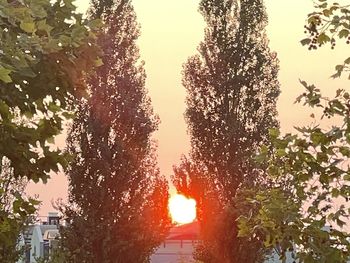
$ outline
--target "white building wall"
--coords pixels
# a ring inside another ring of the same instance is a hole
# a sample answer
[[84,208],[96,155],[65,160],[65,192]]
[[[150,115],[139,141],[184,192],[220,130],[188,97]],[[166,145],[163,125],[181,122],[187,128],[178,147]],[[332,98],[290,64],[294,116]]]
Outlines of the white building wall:
[[43,256],[43,246],[44,242],[41,231],[40,226],[35,226],[33,230],[33,232],[31,240],[31,247],[30,256],[31,254],[30,261],[32,263],[36,263],[35,257],[36,258],[38,258]]
[[196,245],[196,241],[188,240],[168,240],[162,244],[151,257],[151,263],[190,263],[195,262],[193,258],[193,254],[195,245]]

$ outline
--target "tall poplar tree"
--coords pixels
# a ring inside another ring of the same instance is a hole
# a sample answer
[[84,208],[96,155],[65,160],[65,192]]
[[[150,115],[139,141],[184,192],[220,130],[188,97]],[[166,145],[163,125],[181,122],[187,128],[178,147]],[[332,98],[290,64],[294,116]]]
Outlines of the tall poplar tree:
[[158,125],[158,118],[153,112],[150,99],[145,88],[145,73],[143,63],[139,59],[139,50],[136,44],[139,33],[139,27],[131,1],[121,0],[106,8],[92,6],[92,13],[98,9],[105,23],[105,28],[98,40],[104,53],[103,64],[89,80],[90,94],[88,99],[80,102],[77,112],[77,116],[71,128],[68,139],[68,152],[75,156],[67,172],[69,180],[69,205],[65,211],[70,223],[64,232],[62,241],[70,262],[113,262],[132,263],[145,262],[160,243],[165,235],[169,221],[167,209],[168,187],[165,179],[160,176],[156,161],[154,143],[151,137]]
[[247,186],[255,184],[258,176],[255,165],[251,157],[261,145],[268,143],[269,128],[278,127],[276,107],[276,101],[280,91],[277,78],[278,62],[275,53],[270,51],[266,34],[267,16],[262,0],[201,0],[199,9],[207,24],[204,41],[199,45],[198,54],[189,58],[184,67],[183,83],[187,91],[187,109],[185,114],[191,139],[191,160],[185,160],[175,171],[174,182],[178,189],[190,195],[197,195],[199,220],[201,221],[204,252],[198,257],[205,262],[259,262],[259,252],[261,245],[259,239],[251,240],[239,238],[236,220],[240,213],[237,204],[239,190],[243,185]]

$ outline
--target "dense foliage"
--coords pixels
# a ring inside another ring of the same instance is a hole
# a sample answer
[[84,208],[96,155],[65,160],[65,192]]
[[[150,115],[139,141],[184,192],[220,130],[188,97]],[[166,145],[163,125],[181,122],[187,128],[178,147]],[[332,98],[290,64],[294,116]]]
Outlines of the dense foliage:
[[[65,213],[70,225],[63,230],[62,242],[67,254],[67,262],[117,262],[128,263],[146,262],[165,236],[169,221],[167,208],[168,198],[168,188],[166,180],[160,175],[157,167],[154,143],[151,136],[158,126],[158,118],[153,112],[145,86],[145,73],[143,63],[139,59],[139,52],[136,42],[139,35],[139,27],[131,1],[116,1],[111,7],[102,9],[109,12],[101,14],[106,25],[99,36],[99,43],[104,53],[102,66],[97,69],[95,76],[88,78],[90,96],[80,101],[74,122],[69,133],[68,142],[68,152],[76,157],[66,170],[69,178],[69,204],[66,208]],[[92,13],[99,8],[92,6]]]
[[[301,81],[306,91],[296,99],[317,111],[322,110],[320,122],[315,120],[317,115],[311,114],[314,119],[311,125],[297,128],[297,133],[293,134],[280,135],[278,131],[273,129],[270,131],[272,147],[263,147],[255,160],[265,166],[270,187],[262,189],[251,189],[245,192],[247,197],[244,206],[249,208],[249,212],[240,218],[240,235],[249,236],[258,234],[262,236],[266,247],[274,248],[276,256],[283,262],[289,259],[298,262],[348,262],[350,255],[350,236],[346,227],[350,214],[348,202],[350,195],[350,179],[349,168],[350,146],[350,93],[341,89],[336,91],[336,96],[332,99],[323,97],[318,88]],[[308,44],[311,50],[330,42],[333,49],[337,41],[347,40],[350,20],[348,6],[341,6],[337,4],[329,4],[326,0],[315,1],[315,11],[309,15],[306,27],[307,38],[301,41],[303,45]],[[347,70],[348,58],[343,65],[336,66],[336,73],[332,77],[340,77],[343,71]]]
[[[1,33],[0,50],[0,181],[1,188],[0,193],[2,202],[0,202],[0,262],[14,262],[18,256],[16,245],[20,232],[36,209],[37,201],[24,198],[21,191],[14,191],[17,187],[6,187],[11,185],[16,186],[16,181],[47,181],[50,172],[57,172],[60,166],[65,166],[67,162],[64,154],[49,147],[55,136],[62,132],[62,124],[65,119],[69,118],[67,101],[69,97],[82,95],[86,87],[82,78],[86,72],[93,68],[98,60],[98,49],[95,44],[98,21],[90,22],[82,19],[81,15],[75,14],[75,8],[70,0],[58,1],[52,3],[48,0],[34,0],[16,1],[0,0],[0,29]],[[7,200],[11,200],[12,204],[8,204]]]
[[265,29],[267,22],[267,17],[262,0],[224,1],[220,0],[201,0],[200,10],[207,24],[205,31],[205,38],[198,48],[199,54],[190,58],[184,67],[183,83],[187,91],[187,103],[186,118],[191,139],[191,156],[175,169],[174,182],[178,190],[196,198],[198,203],[198,212],[202,230],[203,247],[197,251],[199,259],[205,262],[255,262],[260,260],[262,245],[258,238],[238,238],[237,218],[240,213],[234,200],[237,196],[237,191],[244,185],[254,185],[259,175],[250,157],[256,152],[259,146],[268,142],[268,128],[278,126],[276,119],[276,100],[279,94],[279,84],[277,80],[278,64],[276,54],[269,49]]
[[240,221],[240,235],[263,234],[266,247],[274,247],[283,263],[287,255],[303,262],[347,262],[350,255],[350,247],[349,236],[344,229],[349,215],[349,207],[346,202],[350,195],[348,160],[350,156],[349,137],[350,128],[349,113],[349,93],[339,89],[334,99],[322,98],[319,90],[312,85],[309,86],[303,82],[308,91],[299,99],[304,101],[308,106],[324,108],[324,117],[336,118],[342,117],[343,121],[329,129],[322,129],[318,124],[296,129],[301,133],[297,135],[289,134],[282,136],[275,130],[271,130],[271,139],[273,143],[273,149],[270,153],[265,146],[257,157],[257,161],[268,164],[267,172],[272,185],[267,189],[255,189],[248,194],[246,206],[251,208],[250,216],[241,216]]
[[10,262],[15,261],[24,250],[24,248],[17,247],[17,241],[21,232],[25,226],[34,221],[32,216],[36,209],[38,202],[33,199],[28,199],[23,193],[26,186],[26,179],[21,179],[13,177],[13,168],[10,167],[9,161],[4,161],[1,167],[0,180],[0,197],[1,217],[4,221],[1,225],[1,253],[0,259],[4,262]]

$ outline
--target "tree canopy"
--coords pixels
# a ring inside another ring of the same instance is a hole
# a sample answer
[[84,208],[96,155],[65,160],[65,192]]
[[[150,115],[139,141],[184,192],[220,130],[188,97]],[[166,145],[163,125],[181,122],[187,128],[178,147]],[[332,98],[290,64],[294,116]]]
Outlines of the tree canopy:
[[[345,227],[348,221],[350,211],[348,203],[350,192],[349,184],[350,130],[350,98],[349,91],[338,89],[333,99],[322,96],[320,89],[304,81],[300,82],[305,89],[304,93],[299,96],[296,101],[312,108],[316,111],[322,110],[320,119],[316,121],[316,115],[312,113],[313,123],[304,127],[297,127],[294,134],[290,133],[283,135],[274,129],[270,129],[270,136],[273,147],[262,147],[255,159],[264,166],[270,186],[263,189],[257,187],[246,191],[246,202],[241,205],[248,207],[247,213],[241,216],[239,220],[241,236],[250,236],[258,233],[263,237],[265,246],[274,249],[281,262],[286,262],[287,257],[291,258],[298,262],[348,262],[350,255],[350,237],[348,231]],[[348,6],[341,6],[337,4],[329,4],[326,0],[315,1],[315,12],[309,14],[305,32],[308,36],[300,43],[304,45],[308,45],[310,50],[323,46],[329,42],[334,49],[336,42],[343,39],[347,42],[348,23],[350,22]],[[340,77],[343,72],[347,70],[347,59],[344,64],[336,66],[336,72],[332,77]],[[331,128],[325,128],[324,119],[332,122]]]
[[202,0],[199,9],[207,24],[204,41],[198,47],[198,54],[189,58],[184,66],[183,83],[187,93],[187,107],[185,115],[191,140],[191,154],[175,171],[174,182],[178,189],[197,198],[205,255],[198,257],[205,262],[256,262],[260,256],[258,252],[263,247],[256,238],[250,240],[238,239],[236,220],[238,212],[234,203],[238,190],[244,185],[254,185],[259,175],[250,157],[255,153],[260,145],[268,142],[268,128],[278,127],[276,107],[276,101],[279,94],[279,83],[277,79],[278,65],[276,54],[269,49],[265,28],[268,21],[263,1],[257,0],[232,1]]
[[[52,149],[49,144],[53,142],[54,137],[62,131],[62,122],[69,117],[67,100],[72,96],[82,96],[86,88],[82,77],[98,64],[98,58],[99,50],[96,44],[96,33],[98,29],[99,21],[86,21],[75,11],[75,7],[70,0],[52,2],[48,0],[14,1],[1,0],[0,5],[0,27],[1,31],[0,52],[0,162],[1,185],[6,184],[6,178],[38,182],[40,180],[46,183],[50,172],[57,172],[60,166],[64,167],[67,163],[66,157],[61,151]],[[5,203],[0,202],[0,262],[14,262],[18,256],[16,249],[16,244],[20,231],[28,220],[29,216],[34,214],[38,203],[34,200],[24,198],[21,192],[11,193],[7,192],[5,188],[0,188],[0,195],[5,196],[10,194],[14,196],[13,202],[9,209],[5,209]]]
[[[131,1],[117,1],[110,7],[104,7],[102,17],[105,24],[98,41],[104,53],[102,59],[103,65],[98,68],[95,75],[88,77],[89,97],[78,102],[76,116],[68,136],[68,152],[75,157],[66,171],[69,179],[69,202],[65,212],[70,225],[63,230],[62,244],[67,253],[67,262],[127,262],[134,263],[147,261],[155,249],[164,238],[170,222],[167,209],[168,199],[168,186],[166,180],[160,175],[156,160],[155,143],[151,136],[158,126],[158,116],[154,114],[145,85],[145,72],[143,63],[140,59],[139,52],[136,42],[139,35],[139,27]],[[93,4],[90,12],[98,10]]]

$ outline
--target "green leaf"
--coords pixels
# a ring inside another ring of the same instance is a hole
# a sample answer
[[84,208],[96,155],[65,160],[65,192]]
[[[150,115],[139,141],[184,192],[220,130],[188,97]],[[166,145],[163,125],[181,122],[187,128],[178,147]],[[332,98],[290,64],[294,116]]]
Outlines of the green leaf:
[[332,190],[332,197],[336,198],[340,195],[340,191],[338,189],[334,188]]
[[29,119],[33,118],[34,114],[32,112],[28,111],[26,111],[25,113],[24,111],[24,116],[28,118]]
[[27,22],[21,21],[20,26],[21,29],[28,33],[33,33],[35,30],[35,23],[33,22]]
[[327,162],[328,160],[328,155],[326,153],[320,152],[318,153],[317,154],[317,159],[318,163]]
[[317,42],[322,45],[330,41],[331,40],[329,36],[324,33],[321,33],[318,37]]
[[311,43],[311,39],[307,38],[300,41],[300,42],[303,46],[308,45]]
[[103,21],[100,19],[95,19],[93,20],[88,23],[88,27],[92,29],[97,29],[102,27],[103,25]]
[[286,153],[285,149],[279,149],[276,151],[276,155],[279,157],[282,157],[286,155]]
[[348,173],[344,175],[343,179],[346,181],[350,181],[350,174]]
[[52,30],[54,28],[46,23],[46,19],[42,20],[37,22],[37,26],[38,30],[41,30],[46,32],[48,36],[49,34],[50,36],[50,33]]
[[54,144],[55,143],[55,139],[52,135],[52,137],[49,137],[46,141],[51,144]]
[[10,108],[4,101],[0,100],[0,113],[1,117],[3,120],[7,120],[11,119],[11,115]]
[[347,157],[350,157],[350,149],[347,147],[340,147],[340,149],[339,149],[341,154]]
[[328,185],[329,183],[329,178],[327,174],[322,173],[320,176],[320,183],[324,185]]
[[63,112],[62,115],[63,117],[67,119],[67,120],[72,119],[76,116],[75,115],[74,113],[67,112]]
[[332,15],[332,10],[328,9],[324,9],[323,12],[323,13],[326,17],[330,17],[328,16]]
[[12,81],[12,77],[11,79],[10,74],[12,71],[3,67],[0,66],[0,80],[1,80],[6,83],[11,83]]
[[36,2],[37,1],[31,1],[30,6],[33,16],[37,18],[43,18],[47,16],[47,13],[45,9],[42,4],[45,4],[45,2],[41,2],[40,4],[40,1]]
[[336,71],[340,72],[341,71],[344,69],[344,65],[338,65],[335,67]]
[[104,64],[101,58],[99,58],[94,62],[96,63],[94,63],[96,67],[99,67],[103,65]]
[[280,135],[280,131],[279,130],[275,128],[271,128],[270,130],[269,128],[269,134],[271,138],[275,139]]
[[75,43],[79,43],[85,38],[86,34],[86,28],[83,26],[76,26],[72,31],[72,38]]
[[349,34],[349,30],[345,29],[343,29],[339,32],[338,36],[339,34],[339,38],[347,38]]
[[320,131],[315,131],[311,133],[310,138],[312,142],[316,145],[322,144],[326,144],[328,141],[327,137]]

